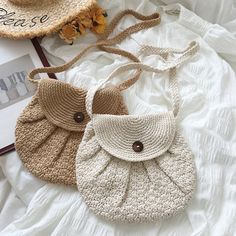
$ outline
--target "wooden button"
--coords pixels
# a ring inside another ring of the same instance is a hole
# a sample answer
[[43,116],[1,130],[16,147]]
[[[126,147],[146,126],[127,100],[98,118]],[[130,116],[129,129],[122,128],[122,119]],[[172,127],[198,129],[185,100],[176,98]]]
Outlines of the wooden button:
[[138,141],[137,141],[133,143],[132,147],[135,152],[141,152],[143,150],[143,146],[142,142]]
[[81,112],[76,112],[74,115],[74,120],[78,123],[79,123],[83,122],[84,118],[84,114]]

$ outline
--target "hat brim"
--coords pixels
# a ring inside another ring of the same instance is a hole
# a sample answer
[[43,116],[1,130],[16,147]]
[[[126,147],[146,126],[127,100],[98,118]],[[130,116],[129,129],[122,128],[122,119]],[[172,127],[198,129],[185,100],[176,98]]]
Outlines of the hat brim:
[[42,36],[54,33],[61,29],[63,25],[73,20],[79,13],[88,11],[90,9],[96,4],[96,0],[71,0],[43,1],[39,4],[33,5],[22,6],[14,4],[7,0],[1,0],[0,5],[0,37],[5,37],[15,39],[34,38],[32,37]]

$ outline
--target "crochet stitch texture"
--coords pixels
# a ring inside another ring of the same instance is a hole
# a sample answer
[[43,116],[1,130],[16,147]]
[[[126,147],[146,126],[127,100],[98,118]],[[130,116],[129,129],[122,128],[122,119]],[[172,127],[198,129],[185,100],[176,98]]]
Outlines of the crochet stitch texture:
[[[33,82],[38,84],[38,90],[31,102],[24,110],[18,120],[15,133],[16,139],[16,148],[19,155],[24,164],[29,171],[40,178],[49,182],[71,185],[76,185],[75,170],[75,155],[79,144],[82,138],[86,125],[90,119],[86,111],[85,104],[85,99],[87,91],[72,86],[66,83],[50,79],[34,80],[34,76],[39,73],[55,73],[64,71],[68,69],[84,55],[88,51],[92,48],[96,47],[107,52],[121,55],[135,62],[139,62],[139,59],[129,52],[118,48],[107,47],[119,43],[130,35],[143,29],[152,27],[160,23],[160,17],[158,13],[146,16],[134,11],[128,9],[120,12],[115,16],[98,42],[87,47],[67,63],[60,66],[41,68],[37,68],[30,72],[28,79]],[[121,91],[133,85],[140,78],[141,70],[138,70],[133,77],[115,87],[111,87],[100,90],[96,96],[93,111],[100,114],[128,114],[121,95]],[[129,27],[112,38],[108,39],[108,37],[113,31],[120,21],[125,15],[130,15],[140,20],[140,22]],[[79,112],[84,118],[78,123],[75,121],[74,116]]]
[[[76,157],[76,170],[77,186],[79,191],[86,203],[94,213],[112,221],[136,223],[156,221],[170,217],[184,209],[192,196],[194,191],[196,178],[192,152],[188,147],[177,126],[176,118],[178,114],[180,101],[178,86],[178,82],[176,76],[176,67],[185,61],[197,52],[199,46],[196,42],[192,42],[187,49],[183,51],[180,57],[172,61],[168,59],[169,51],[172,55],[176,51],[172,49],[167,50],[167,60],[165,66],[161,68],[156,68],[140,63],[130,63],[120,67],[105,81],[99,85],[92,88],[88,91],[86,101],[86,107],[91,120],[86,127],[84,135],[79,147]],[[169,112],[160,112],[155,114],[141,115],[126,115],[122,116],[101,114],[93,114],[92,108],[93,100],[96,95],[98,89],[106,83],[112,76],[124,71],[138,68],[153,72],[163,72],[169,69],[169,90],[172,100],[173,110]],[[158,53],[163,49],[157,48]],[[152,53],[153,48],[150,48]]]
[[[85,108],[85,103],[86,91],[72,86],[63,82],[57,81],[50,79],[44,79],[40,81],[37,94],[33,98],[29,105],[24,109],[17,122],[15,133],[16,139],[16,149],[22,161],[27,169],[36,176],[44,180],[54,183],[60,183],[68,185],[76,185],[75,170],[75,156],[86,125],[90,119]],[[111,87],[98,91],[93,108],[95,113],[112,114],[127,114],[127,110],[124,104],[119,90],[115,87]],[[83,122],[77,124],[72,116],[78,111],[83,113],[85,118]]]
[[[175,122],[169,113],[165,113],[161,115],[162,119],[168,121],[172,120],[173,126],[164,122],[160,122],[160,114],[157,115],[136,117],[102,116],[96,115],[92,121],[88,124],[76,158],[77,186],[86,203],[94,213],[112,221],[129,222],[147,222],[154,221],[169,217],[184,209],[192,196],[195,186],[195,172],[192,154],[179,131],[175,131]],[[132,144],[137,140],[141,140],[144,146],[144,150],[137,155],[132,149]],[[120,132],[116,133],[118,129],[111,123],[118,118],[119,128]],[[150,118],[156,121],[156,129],[149,123]],[[163,135],[171,142],[163,142]],[[124,140],[120,146],[119,140]],[[145,160],[147,156],[151,159]],[[139,157],[135,161],[135,156]],[[107,135],[103,135],[105,131]]]

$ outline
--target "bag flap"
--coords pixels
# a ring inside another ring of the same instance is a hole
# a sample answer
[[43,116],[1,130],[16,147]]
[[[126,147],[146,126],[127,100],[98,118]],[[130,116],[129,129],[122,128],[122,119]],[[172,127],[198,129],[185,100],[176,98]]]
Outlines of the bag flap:
[[[143,115],[139,116],[135,115],[120,116],[108,115],[94,115],[93,124],[96,137],[102,148],[110,154],[118,158],[129,161],[135,162],[149,160],[159,156],[168,150],[175,136],[176,128],[175,118],[172,112],[168,112],[164,113],[151,115]],[[136,145],[141,142],[142,148],[140,150],[140,145]]]
[[[90,119],[86,111],[85,104],[86,95],[87,91],[70,85],[70,84],[56,80],[50,79],[40,79],[38,90],[39,102],[47,119],[56,125],[62,128],[72,131],[84,131],[86,125]],[[109,87],[98,91],[94,99],[94,106],[93,104],[94,113],[103,114],[127,114],[126,108],[124,112],[124,109],[123,100],[119,90],[114,87]],[[79,112],[82,113],[84,117],[83,121],[77,122],[74,118],[75,114]],[[123,109],[120,109],[121,106]]]

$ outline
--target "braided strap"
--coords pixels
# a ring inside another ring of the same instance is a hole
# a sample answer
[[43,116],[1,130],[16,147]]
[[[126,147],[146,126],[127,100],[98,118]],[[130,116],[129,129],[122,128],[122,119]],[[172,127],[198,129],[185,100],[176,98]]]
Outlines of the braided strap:
[[[130,63],[120,66],[109,75],[108,78],[102,81],[96,86],[90,89],[87,94],[86,103],[86,107],[87,111],[91,118],[92,118],[92,109],[93,99],[96,93],[96,91],[106,84],[106,83],[114,77],[118,75],[127,71],[137,69],[152,72],[159,73],[167,71],[169,71],[170,80],[169,83],[169,88],[173,104],[173,112],[176,117],[178,115],[179,109],[180,99],[178,83],[176,76],[176,70],[178,66],[179,66],[189,59],[197,52],[199,48],[199,44],[195,41],[189,44],[191,45],[185,50],[181,52],[184,52],[181,56],[176,59],[172,61],[166,61],[165,65],[159,68],[155,68],[151,66],[141,63]],[[129,87],[133,84],[130,80],[128,80],[119,85],[119,88],[121,91]],[[172,50],[176,52],[176,49]]]
[[106,82],[106,80],[102,81],[98,84],[89,89],[86,95],[86,102],[85,100],[86,109],[87,113],[90,117],[92,120],[93,112],[93,101],[96,93]]
[[[68,69],[73,65],[84,55],[92,48],[95,47],[101,48],[100,49],[110,53],[121,55],[135,62],[140,62],[138,58],[131,53],[121,49],[109,47],[108,46],[116,44],[121,42],[130,35],[144,29],[152,27],[158,25],[160,22],[160,15],[157,13],[147,16],[138,13],[132,10],[124,10],[116,15],[108,26],[105,32],[99,39],[95,44],[92,44],[87,47],[80,53],[67,63],[60,66],[52,67],[37,68],[33,70],[29,73],[28,78],[32,82],[36,83],[39,81],[34,80],[34,76],[40,73],[57,73],[62,72]],[[138,19],[144,21],[131,26],[126,29],[111,39],[107,39],[110,34],[111,34],[122,18],[127,15],[131,15]],[[139,69],[136,74],[130,80],[130,84],[135,83],[139,79],[141,72]]]
[[[159,13],[156,12],[156,13],[146,16],[139,13],[135,11],[130,9],[126,9],[126,10],[119,12],[112,20],[105,30],[106,31],[102,34],[101,34],[99,38],[102,40],[103,39],[107,39],[109,35],[113,32],[114,28],[116,27],[123,17],[130,15],[141,21],[145,21],[150,22],[147,24],[153,25],[149,27],[151,27],[156,25],[160,23],[161,19]],[[146,25],[144,25],[144,28],[146,28]],[[127,30],[129,31],[129,27]]]
[[182,61],[182,57],[187,57],[192,55],[196,53],[199,49],[199,44],[195,41],[193,41],[189,43],[188,47],[187,47],[184,49],[165,48],[156,47],[149,45],[141,45],[137,55],[139,56],[150,55],[159,55],[161,60],[166,63],[170,63],[168,61],[168,57],[171,55],[175,55],[182,54],[181,59]]

